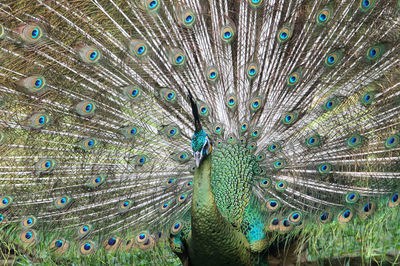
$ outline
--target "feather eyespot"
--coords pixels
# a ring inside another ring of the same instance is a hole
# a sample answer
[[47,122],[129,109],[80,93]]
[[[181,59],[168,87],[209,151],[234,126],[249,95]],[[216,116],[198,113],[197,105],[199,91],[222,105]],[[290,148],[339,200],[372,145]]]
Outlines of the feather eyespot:
[[135,40],[131,40],[129,44],[129,49],[130,53],[134,55],[139,58],[145,57],[146,56],[148,51],[148,47],[146,43],[144,42],[145,41],[133,39]]
[[282,44],[286,42],[291,38],[293,31],[292,27],[285,25],[279,30],[277,34],[277,38],[279,43]]
[[133,201],[129,199],[125,200],[124,200],[118,203],[118,211],[121,213],[127,212],[132,206],[133,205]]
[[196,20],[196,16],[192,10],[190,9],[188,9],[183,12],[182,13],[182,18],[181,16],[182,23],[185,27],[189,27],[189,28],[193,26]]
[[109,236],[104,240],[103,245],[104,249],[108,251],[114,251],[120,246],[121,242],[120,238],[116,236]]
[[225,103],[227,107],[231,110],[232,110],[236,107],[237,103],[237,99],[233,94],[229,94],[226,98]]
[[294,124],[297,120],[298,116],[298,113],[296,112],[290,112],[285,114],[282,120],[282,123],[286,125],[290,125]]
[[95,243],[92,241],[85,241],[80,244],[80,248],[79,249],[81,254],[83,255],[87,255],[91,254],[95,252]]
[[262,100],[260,96],[256,96],[258,97],[254,97],[250,103],[250,110],[254,112],[258,111],[262,106]]
[[199,115],[203,117],[208,117],[209,113],[209,108],[207,104],[200,102],[199,106],[198,107]]
[[358,212],[359,215],[358,215],[361,219],[365,219],[372,215],[375,212],[376,208],[376,203],[372,201],[360,205]]
[[286,165],[285,161],[283,159],[279,159],[273,162],[273,168],[275,168],[277,170],[284,168]]
[[34,230],[30,229],[26,229],[20,233],[20,240],[25,244],[33,244],[37,242],[38,241],[36,232]]
[[326,211],[324,212],[318,216],[318,218],[317,222],[324,224],[325,224],[331,221],[333,216],[331,212],[326,212]]
[[69,242],[62,238],[56,238],[50,243],[49,247],[49,249],[58,254],[62,254],[66,252],[68,250],[69,246]]
[[252,7],[257,8],[261,6],[263,2],[263,0],[249,0],[249,3]]
[[213,130],[214,134],[219,135],[221,135],[223,132],[224,128],[222,124],[218,123],[216,123],[215,125],[214,123]]
[[317,134],[316,134],[314,135],[313,135],[309,137],[305,140],[306,145],[311,148],[318,147],[320,145],[321,141],[321,137]]
[[285,181],[280,181],[276,183],[275,184],[275,190],[279,192],[284,192],[286,190],[287,186],[287,182]]
[[123,96],[124,95],[126,99],[130,100],[135,101],[141,98],[142,94],[142,89],[140,86],[136,85],[130,85],[122,88],[123,92]]
[[375,61],[379,59],[384,54],[385,50],[385,45],[381,44],[375,44],[367,50],[367,54],[366,55],[367,59],[371,61]]
[[350,148],[354,148],[358,147],[362,145],[363,140],[362,136],[358,134],[355,134],[351,136],[347,139],[347,144]]
[[294,86],[299,83],[300,80],[302,76],[302,72],[301,70],[297,70],[295,71],[288,76],[287,80],[287,84],[290,88],[290,86]]
[[256,156],[256,160],[259,162],[265,161],[264,160],[266,157],[264,153],[260,153]]
[[145,2],[145,6],[146,10],[152,13],[158,11],[158,10],[160,6],[160,5],[159,1],[155,0],[146,0]]
[[346,223],[350,221],[353,217],[353,211],[350,209],[346,209],[342,211],[341,211],[338,216],[338,219],[339,223]]
[[179,137],[181,132],[180,131],[179,127],[175,124],[170,124],[164,128],[164,133],[167,137],[171,138],[175,138]]
[[29,216],[22,219],[22,226],[26,228],[30,228],[34,226],[35,226],[36,222],[37,222],[37,218],[33,216]]
[[100,58],[101,60],[102,55],[99,49],[95,47],[91,46],[86,46],[78,48],[78,53],[82,61],[86,63],[93,64],[99,62]]
[[206,75],[207,79],[210,83],[213,83],[218,80],[219,74],[219,73],[218,69],[214,66],[211,66],[207,67],[206,71]]
[[247,68],[247,75],[249,79],[254,79],[257,75],[259,70],[258,66],[259,65],[255,62],[252,63],[251,62]]
[[229,25],[222,26],[220,36],[223,41],[228,43],[232,41],[235,35],[235,30],[233,26]]
[[316,18],[317,24],[323,26],[321,25],[326,25],[327,23],[330,19],[332,15],[332,9],[328,7],[327,7],[325,8],[324,8],[318,12]]
[[358,203],[356,202],[359,200],[360,196],[358,192],[348,192],[345,197],[346,202],[350,204]]
[[94,188],[98,187],[105,182],[105,177],[103,175],[99,175],[91,178],[90,179],[87,185],[89,186],[87,187]]
[[38,129],[44,128],[46,126],[51,122],[51,118],[50,117],[47,113],[43,112],[38,112],[40,113],[33,114],[29,120],[29,125],[31,128]]
[[332,165],[328,163],[322,163],[324,164],[320,164],[318,167],[318,169],[319,173],[323,174],[327,174],[331,173],[332,169]]
[[270,211],[275,211],[279,209],[280,207],[280,202],[276,199],[275,198],[267,200],[266,204],[266,208]]
[[0,211],[1,209],[5,209],[7,208],[12,204],[13,200],[13,198],[9,196],[4,196],[0,197]]
[[79,237],[83,238],[84,237],[90,233],[92,229],[92,225],[88,224],[85,224],[81,226],[78,229],[78,233]]
[[328,67],[332,67],[336,65],[341,60],[343,56],[342,52],[338,50],[338,51],[333,52],[327,55],[325,59],[325,65]]
[[385,141],[385,146],[387,149],[391,149],[395,148],[399,145],[400,139],[400,135],[396,134],[392,134],[394,135],[390,135]]
[[184,203],[186,201],[187,195],[186,194],[182,194],[178,196],[177,199],[177,203],[180,204]]
[[32,24],[33,25],[27,25],[22,28],[21,35],[20,35],[23,40],[28,43],[33,43],[37,42],[42,39],[43,35],[43,30],[40,26]]
[[36,164],[36,168],[39,173],[48,173],[52,171],[55,167],[56,165],[56,161],[53,159],[40,159]]
[[390,198],[388,202],[388,206],[392,208],[398,206],[400,203],[399,197],[399,193],[395,192],[397,193],[393,193]]
[[176,235],[183,229],[184,225],[184,223],[180,221],[176,221],[171,227],[171,234]]
[[66,195],[65,195],[58,197],[54,202],[54,207],[57,209],[66,209],[72,202],[72,198]]
[[76,108],[77,113],[82,116],[92,116],[94,113],[96,109],[96,105],[91,101],[81,101],[81,102],[77,104],[75,110]]
[[362,12],[366,12],[370,10],[375,4],[375,0],[360,0],[360,9]]
[[260,179],[259,182],[260,186],[265,189],[270,188],[272,186],[272,182],[270,178],[266,177],[267,178]]
[[280,143],[276,142],[273,143],[268,146],[268,151],[272,153],[274,153],[278,151],[278,149],[279,151],[281,147]]

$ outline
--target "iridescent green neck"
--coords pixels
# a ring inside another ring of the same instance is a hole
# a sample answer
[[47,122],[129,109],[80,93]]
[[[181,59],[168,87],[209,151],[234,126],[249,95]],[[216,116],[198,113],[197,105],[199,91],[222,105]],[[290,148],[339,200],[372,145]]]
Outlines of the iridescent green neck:
[[[247,152],[237,145],[230,146],[217,151],[204,159],[195,173],[193,186],[192,209],[192,230],[191,241],[189,251],[191,262],[195,265],[217,265],[229,263],[231,265],[245,265],[252,264],[255,260],[254,255],[250,251],[250,246],[245,236],[231,224],[236,223],[235,218],[241,216],[248,204],[248,200],[246,200],[250,193],[248,187],[253,171],[241,171],[242,166],[249,167],[253,166]],[[237,184],[236,180],[244,172],[251,176],[244,175],[247,181],[242,184],[248,189],[243,189],[243,195],[238,196],[233,194],[233,189],[227,197],[242,197],[242,203],[238,203],[238,211],[236,212],[225,205],[226,200],[216,199],[216,195],[219,197],[228,190]],[[215,178],[220,181],[226,178],[231,178],[233,182],[228,182],[226,187],[221,183],[218,188],[212,189]],[[237,173],[229,170],[234,168],[239,170]],[[222,206],[217,206],[216,202],[220,202]],[[242,153],[248,156],[240,157]],[[241,164],[241,160],[244,160],[245,164]],[[234,165],[225,164],[230,162]],[[220,210],[225,210],[222,214]],[[225,162],[221,161],[224,157]]]

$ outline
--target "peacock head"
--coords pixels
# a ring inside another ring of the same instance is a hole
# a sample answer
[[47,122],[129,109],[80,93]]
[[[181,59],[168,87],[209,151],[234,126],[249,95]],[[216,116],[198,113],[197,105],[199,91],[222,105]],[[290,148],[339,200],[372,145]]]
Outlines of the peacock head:
[[192,139],[191,144],[193,151],[194,158],[196,163],[196,167],[200,167],[199,166],[201,162],[207,155],[211,153],[212,149],[212,143],[208,136],[203,129],[194,133]]

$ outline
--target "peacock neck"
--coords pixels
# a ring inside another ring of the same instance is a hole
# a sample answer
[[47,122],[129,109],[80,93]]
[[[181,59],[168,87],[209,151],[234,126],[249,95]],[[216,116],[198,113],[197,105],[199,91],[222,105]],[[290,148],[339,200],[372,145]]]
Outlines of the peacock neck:
[[192,207],[192,229],[191,242],[189,246],[189,252],[192,265],[244,265],[251,264],[251,255],[249,252],[249,245],[246,238],[228,221],[221,214],[216,205],[211,183],[212,155],[208,155],[202,162],[199,167],[195,172],[193,188]]

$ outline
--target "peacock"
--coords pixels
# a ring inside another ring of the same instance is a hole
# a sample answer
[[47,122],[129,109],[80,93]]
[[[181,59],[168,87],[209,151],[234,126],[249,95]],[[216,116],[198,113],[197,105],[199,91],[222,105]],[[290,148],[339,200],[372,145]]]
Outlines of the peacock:
[[345,263],[354,264],[396,264],[400,261],[400,1],[396,0],[18,0],[0,0],[0,247],[2,263],[57,265],[262,265]]

